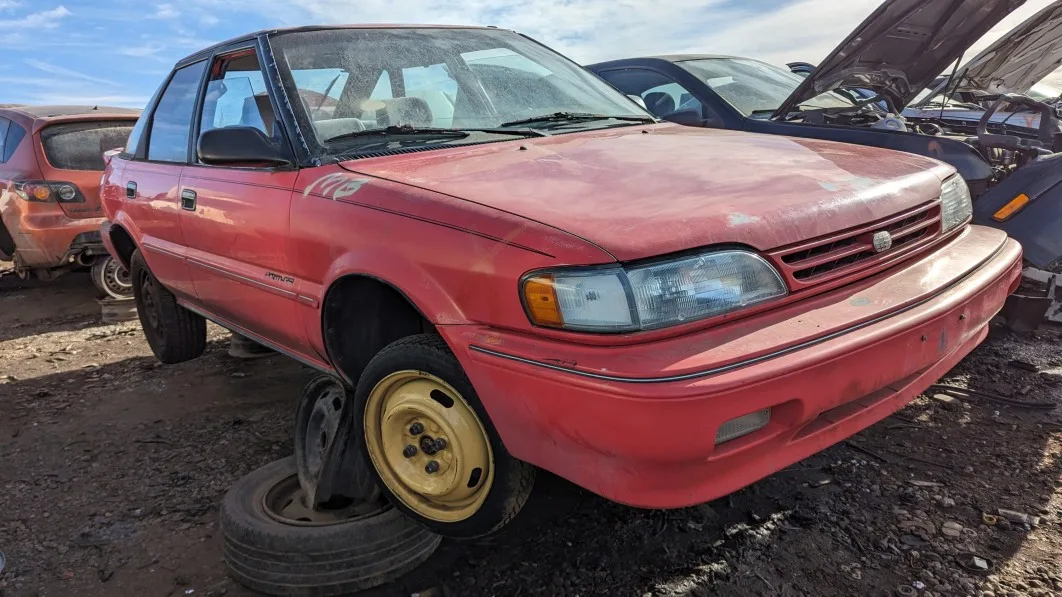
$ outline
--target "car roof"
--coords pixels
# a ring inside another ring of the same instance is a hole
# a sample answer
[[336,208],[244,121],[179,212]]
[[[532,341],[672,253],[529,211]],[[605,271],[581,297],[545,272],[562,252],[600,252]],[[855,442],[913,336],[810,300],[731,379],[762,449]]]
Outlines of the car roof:
[[611,60],[588,65],[588,67],[617,66],[621,66],[626,63],[643,60],[657,60],[675,63],[694,60],[713,59],[748,59],[743,57],[729,55],[711,54],[673,54],[669,55],[660,55],[636,57]]
[[138,116],[142,110],[118,107],[91,105],[26,105],[10,104],[0,106],[3,109],[20,112],[34,119],[44,119],[56,117],[109,115],[110,116]]
[[181,66],[189,62],[196,61],[211,54],[215,50],[230,45],[253,40],[262,35],[273,35],[309,31],[355,29],[426,29],[430,28],[447,29],[498,29],[497,27],[486,26],[445,25],[431,24],[349,24],[345,25],[316,25],[282,28],[264,29],[244,34],[212,45],[197,51],[178,61],[176,65]]

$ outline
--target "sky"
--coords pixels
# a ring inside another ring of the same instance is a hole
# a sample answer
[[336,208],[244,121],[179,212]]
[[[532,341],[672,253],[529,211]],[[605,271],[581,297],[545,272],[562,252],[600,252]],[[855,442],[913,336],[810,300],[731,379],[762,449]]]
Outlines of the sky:
[[[211,44],[258,29],[320,23],[423,23],[489,25],[518,30],[583,63],[648,54],[692,52],[734,54],[780,63],[797,60],[815,62],[823,58],[879,4],[879,0],[692,0],[681,2],[645,0],[105,0],[0,0],[0,103],[92,104],[143,107],[177,60]],[[1029,0],[971,49],[971,55],[1051,1]]]

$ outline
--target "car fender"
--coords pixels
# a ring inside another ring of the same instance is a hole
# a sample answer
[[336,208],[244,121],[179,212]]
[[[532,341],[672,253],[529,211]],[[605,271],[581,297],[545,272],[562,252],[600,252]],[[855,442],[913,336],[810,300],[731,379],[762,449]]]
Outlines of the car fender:
[[[1025,260],[1036,268],[1047,269],[1062,260],[1062,191],[1062,154],[1056,153],[1025,165],[974,201],[973,222],[1000,229],[1023,245]],[[1030,199],[1027,204],[1008,218],[995,219],[995,213],[1022,194]]]

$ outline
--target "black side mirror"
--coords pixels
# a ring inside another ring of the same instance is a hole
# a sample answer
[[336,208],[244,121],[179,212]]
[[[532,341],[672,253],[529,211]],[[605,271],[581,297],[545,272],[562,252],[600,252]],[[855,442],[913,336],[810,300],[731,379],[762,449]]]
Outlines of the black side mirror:
[[674,123],[689,126],[704,126],[705,121],[698,109],[684,109],[662,115],[661,118]]
[[246,126],[232,126],[205,131],[200,135],[197,146],[198,158],[205,164],[263,163],[275,166],[291,165],[291,159],[257,128]]

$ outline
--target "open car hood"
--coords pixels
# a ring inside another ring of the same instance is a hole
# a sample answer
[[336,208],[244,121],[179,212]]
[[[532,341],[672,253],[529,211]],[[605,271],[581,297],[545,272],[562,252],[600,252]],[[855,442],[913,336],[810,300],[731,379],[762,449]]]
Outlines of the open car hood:
[[995,42],[967,63],[959,70],[957,91],[983,91],[994,95],[1007,93],[1024,94],[1062,64],[1062,0],[1058,0],[1038,12]]
[[780,119],[794,111],[798,105],[825,92],[844,87],[872,89],[886,97],[897,107],[906,106],[969,47],[1011,12],[1024,4],[1025,0],[886,0],[858,27],[814,70],[776,111],[771,118]]

